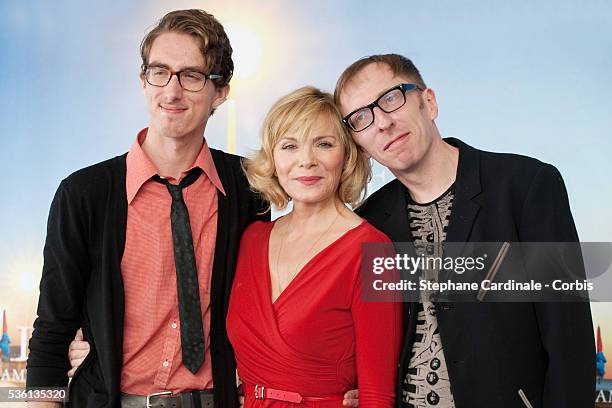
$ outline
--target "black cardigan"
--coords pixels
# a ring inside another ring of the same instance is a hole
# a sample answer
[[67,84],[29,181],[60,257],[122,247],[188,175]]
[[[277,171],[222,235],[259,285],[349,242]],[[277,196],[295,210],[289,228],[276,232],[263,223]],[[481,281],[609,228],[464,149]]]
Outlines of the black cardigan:
[[[66,374],[70,367],[67,355],[68,346],[78,328],[82,326],[85,338],[90,343],[91,351],[75,374],[70,387],[70,405],[76,407],[119,407],[123,343],[124,293],[120,265],[124,249],[127,217],[126,177],[126,154],[77,171],[62,181],[52,202],[48,222],[37,319],[34,324],[27,367],[27,387],[66,386],[68,379]],[[259,215],[264,205],[250,190],[241,168],[240,158],[211,148],[213,160],[226,194],[218,193],[218,224],[211,284],[211,355],[216,408],[232,408],[238,406],[236,391],[235,362],[233,350],[227,336],[225,323],[241,234],[250,223],[257,219],[268,219],[269,215]]]
[[[543,407],[576,408],[593,407],[595,392],[594,340],[589,303],[438,303],[437,317],[456,408],[506,407],[511,408],[524,406],[518,394],[520,389],[527,396],[534,408]],[[578,238],[570,209],[566,190],[560,174],[553,166],[524,156],[486,152],[475,149],[456,139],[444,140],[459,149],[459,161],[446,242],[577,242]],[[412,241],[407,214],[406,188],[396,178],[373,194],[357,212],[396,242]],[[397,391],[398,408],[402,407],[401,388],[414,340],[416,321],[415,304],[405,303],[407,332],[401,357]]]

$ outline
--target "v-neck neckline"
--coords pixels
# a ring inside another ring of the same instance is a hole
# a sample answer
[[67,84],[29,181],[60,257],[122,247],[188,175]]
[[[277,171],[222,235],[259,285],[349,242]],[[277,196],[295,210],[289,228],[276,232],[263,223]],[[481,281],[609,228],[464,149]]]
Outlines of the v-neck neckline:
[[309,259],[288,284],[280,293],[276,299],[272,301],[272,283],[270,263],[270,240],[272,231],[277,220],[270,223],[270,227],[267,233],[267,236],[265,248],[265,262],[267,273],[266,272],[267,293],[267,297],[273,308],[276,308],[280,300],[288,296],[284,294],[292,288],[303,273],[310,265],[324,253],[341,241],[351,232],[360,228],[368,222],[364,219],[357,225],[349,229],[329,244],[317,252],[314,256]]

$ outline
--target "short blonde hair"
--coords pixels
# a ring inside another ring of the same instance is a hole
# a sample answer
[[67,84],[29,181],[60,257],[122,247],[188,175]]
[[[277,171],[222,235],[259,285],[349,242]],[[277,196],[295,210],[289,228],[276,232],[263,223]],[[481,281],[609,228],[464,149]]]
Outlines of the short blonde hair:
[[308,135],[315,123],[320,120],[329,120],[340,139],[345,151],[345,162],[341,176],[338,197],[342,202],[351,204],[354,208],[360,202],[365,194],[366,186],[371,177],[371,167],[369,162],[361,152],[342,123],[340,112],[334,103],[332,95],[314,87],[309,86],[298,89],[283,97],[275,103],[267,115],[262,126],[261,135],[261,147],[252,158],[248,159],[244,162],[244,169],[252,190],[260,193],[266,201],[282,210],[286,207],[290,198],[281,186],[275,174],[274,149],[279,140],[287,133],[296,131],[301,135]]

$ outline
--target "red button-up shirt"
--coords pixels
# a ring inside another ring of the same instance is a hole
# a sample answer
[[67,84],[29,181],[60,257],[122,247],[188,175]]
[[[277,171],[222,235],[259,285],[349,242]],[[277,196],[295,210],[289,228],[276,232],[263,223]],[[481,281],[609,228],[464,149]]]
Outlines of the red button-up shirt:
[[[171,198],[166,186],[150,179],[159,172],[141,148],[147,134],[147,128],[140,132],[127,157],[127,170],[126,181],[128,208],[125,249],[121,264],[121,269],[125,291],[123,363],[121,378],[121,392],[143,395],[166,390],[176,393],[190,390],[213,388],[210,349],[210,286],[217,227],[217,190],[225,194],[214,165],[210,151],[205,141],[202,148],[193,165],[182,173],[181,178],[194,167],[200,167],[204,172],[193,184],[183,189],[183,197],[189,212],[200,290],[201,311],[205,337],[205,361],[197,373],[193,375],[182,363],[179,313],[170,216]],[[166,177],[175,184],[181,181]]]

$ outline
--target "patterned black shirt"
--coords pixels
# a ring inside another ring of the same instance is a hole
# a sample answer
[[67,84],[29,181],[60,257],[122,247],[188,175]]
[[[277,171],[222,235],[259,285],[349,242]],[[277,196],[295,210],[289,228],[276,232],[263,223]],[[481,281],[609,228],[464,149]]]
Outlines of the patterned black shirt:
[[[428,298],[427,294],[422,292],[421,301],[417,308],[417,324],[414,343],[411,352],[409,365],[404,379],[403,392],[403,400],[409,408],[422,408],[426,407],[447,408],[455,408],[448,373],[437,322],[435,305]],[[454,195],[452,185],[442,196],[430,203],[424,204],[415,203],[408,194],[408,203],[407,208],[409,219],[410,231],[414,240],[418,255],[425,255],[442,256],[440,244],[445,241]],[[437,280],[437,270],[426,270],[421,277],[431,280]]]

